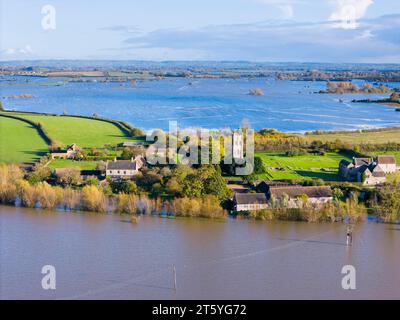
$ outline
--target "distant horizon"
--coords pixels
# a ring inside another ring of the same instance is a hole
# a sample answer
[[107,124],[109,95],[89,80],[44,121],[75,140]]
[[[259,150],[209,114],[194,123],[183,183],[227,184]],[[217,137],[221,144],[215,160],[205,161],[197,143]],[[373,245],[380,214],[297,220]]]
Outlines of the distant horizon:
[[351,62],[353,61],[345,62],[319,61],[274,61],[240,60],[179,60],[156,60],[134,59],[100,59],[78,58],[75,59],[71,58],[50,58],[48,59],[28,59],[0,60],[0,64],[15,63],[26,63],[59,62],[115,62],[119,63],[124,62],[147,63],[217,63],[257,64],[296,64],[300,65],[305,64],[336,65],[399,65],[400,67],[400,62]]

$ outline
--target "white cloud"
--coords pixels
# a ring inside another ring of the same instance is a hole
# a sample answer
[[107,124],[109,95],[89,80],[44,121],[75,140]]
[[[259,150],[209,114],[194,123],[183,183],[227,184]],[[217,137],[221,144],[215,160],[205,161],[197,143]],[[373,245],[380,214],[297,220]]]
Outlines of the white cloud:
[[32,48],[28,43],[27,45],[21,48],[8,48],[0,50],[0,56],[1,58],[10,59],[24,59],[28,57],[31,57],[34,53],[34,52]]
[[331,0],[334,4],[336,8],[329,18],[329,20],[334,21],[339,21],[339,23],[333,26],[346,29],[354,29],[358,27],[357,20],[361,19],[366,13],[369,6],[373,4],[373,0]]
[[347,30],[332,27],[337,21],[307,22],[296,23],[285,21],[268,21],[256,23],[225,25],[216,25],[192,29],[180,29],[176,28],[155,30],[138,37],[128,35],[122,44],[139,57],[143,55],[158,58],[180,59],[237,60],[264,61],[302,61],[325,62],[360,62],[389,61],[396,63],[400,63],[400,44],[398,34],[400,23],[400,15],[391,15],[372,19],[360,19],[358,28]]
[[33,54],[33,50],[31,46],[28,44],[24,46],[26,47],[18,48],[8,48],[0,51],[1,54],[8,55],[8,56],[13,55],[29,55]]

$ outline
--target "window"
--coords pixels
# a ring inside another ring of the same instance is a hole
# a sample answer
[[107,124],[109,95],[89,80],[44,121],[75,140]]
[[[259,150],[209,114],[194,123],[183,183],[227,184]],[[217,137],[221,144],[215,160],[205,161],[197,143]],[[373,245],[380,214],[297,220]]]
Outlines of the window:
[[123,175],[126,175],[126,171],[122,172],[125,174]]

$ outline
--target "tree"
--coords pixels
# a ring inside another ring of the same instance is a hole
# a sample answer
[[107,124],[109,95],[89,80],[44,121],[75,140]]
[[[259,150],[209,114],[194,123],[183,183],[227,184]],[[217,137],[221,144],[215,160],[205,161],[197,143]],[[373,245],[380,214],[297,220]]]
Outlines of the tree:
[[97,186],[99,185],[99,181],[97,177],[93,176],[89,177],[85,180],[85,185],[90,185]]
[[111,184],[112,192],[116,194],[122,193],[127,194],[135,194],[139,191],[135,182],[130,180],[124,180],[122,181],[116,181]]
[[256,156],[255,158],[254,156],[254,173],[257,174],[262,174],[266,172],[266,170],[263,162],[261,158]]
[[176,177],[172,177],[171,180],[170,178],[166,184],[166,191],[168,194],[175,195],[179,195],[182,191],[182,186],[178,181]]
[[[215,195],[218,199],[223,200],[228,198],[231,194],[230,190],[227,187],[225,179],[221,176],[221,170],[219,166],[207,165],[202,165],[199,169],[195,170],[188,176],[183,181],[183,195],[190,196],[212,195]],[[179,182],[179,178],[177,181]]]
[[80,170],[76,168],[66,168],[66,169],[57,174],[57,182],[62,185],[65,186],[79,185],[81,182]]
[[162,183],[156,183],[152,185],[151,191],[151,195],[154,197],[156,197],[162,194],[163,190],[163,188],[161,184]]
[[5,110],[3,104],[1,100],[0,102],[0,111],[4,111]]
[[143,136],[145,135],[143,131],[141,129],[137,128],[132,128],[131,131],[131,136]]
[[49,148],[51,151],[55,151],[65,149],[64,143],[63,145],[61,142],[57,141],[53,141],[50,146]]
[[246,175],[242,176],[242,181],[247,184],[253,184],[257,179],[257,175],[253,173],[249,175]]
[[228,188],[225,180],[222,176],[221,173],[214,169],[212,174],[204,181],[204,194],[215,195],[218,199],[223,200],[229,198],[232,194],[231,190]]
[[334,188],[332,191],[333,196],[334,200],[338,202],[339,201],[343,198],[344,195],[342,190],[338,188]]
[[200,180],[196,179],[196,175],[191,175],[183,184],[183,188],[182,195],[188,197],[200,197],[203,193],[203,182]]
[[122,152],[120,156],[121,159],[129,160],[132,158],[134,158],[139,155],[143,155],[145,153],[145,149],[141,146],[136,146],[138,147],[127,147],[123,148]]
[[379,189],[378,198],[379,196],[379,202],[378,211],[379,215],[384,221],[389,222],[395,221],[399,218],[400,206],[400,192],[398,188],[398,184],[386,183],[383,187]]
[[47,180],[50,176],[51,174],[51,169],[46,166],[46,165],[42,163],[37,163],[39,164],[36,164],[31,172],[27,174],[26,179],[28,181],[32,184],[36,184],[43,181]]

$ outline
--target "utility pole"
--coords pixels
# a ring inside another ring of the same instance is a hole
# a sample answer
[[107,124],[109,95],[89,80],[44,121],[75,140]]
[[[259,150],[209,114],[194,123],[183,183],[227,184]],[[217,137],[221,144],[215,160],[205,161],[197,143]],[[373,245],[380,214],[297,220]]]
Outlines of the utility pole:
[[173,270],[174,284],[174,290],[176,293],[177,287],[176,272],[176,270],[175,265],[173,265]]

